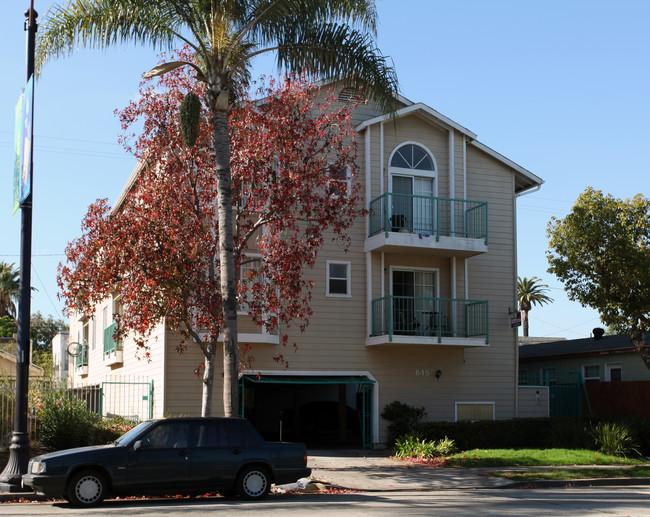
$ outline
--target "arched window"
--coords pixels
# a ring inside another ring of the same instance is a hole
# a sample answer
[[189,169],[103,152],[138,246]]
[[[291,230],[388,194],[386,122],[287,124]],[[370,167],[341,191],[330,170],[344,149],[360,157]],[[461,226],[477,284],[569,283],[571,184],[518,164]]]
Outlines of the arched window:
[[410,143],[401,146],[393,152],[390,161],[390,167],[396,169],[403,169],[415,171],[422,171],[435,172],[436,169],[432,155],[420,145]]
[[434,156],[423,146],[417,143],[407,142],[396,148],[392,153],[389,159],[390,189],[391,194],[391,222],[393,231],[403,230],[413,232],[433,232],[434,226],[434,198],[437,193],[436,177],[438,172]]

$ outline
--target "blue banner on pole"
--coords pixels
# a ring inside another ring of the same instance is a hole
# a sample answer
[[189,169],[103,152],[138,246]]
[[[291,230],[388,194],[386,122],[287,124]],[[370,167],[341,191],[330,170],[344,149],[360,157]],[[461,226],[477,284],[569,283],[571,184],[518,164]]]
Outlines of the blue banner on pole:
[[14,200],[13,213],[15,214],[20,206],[29,196],[31,192],[31,171],[32,162],[31,158],[32,148],[33,126],[33,101],[34,97],[33,76],[31,76],[19,98],[15,111],[15,145],[14,168]]

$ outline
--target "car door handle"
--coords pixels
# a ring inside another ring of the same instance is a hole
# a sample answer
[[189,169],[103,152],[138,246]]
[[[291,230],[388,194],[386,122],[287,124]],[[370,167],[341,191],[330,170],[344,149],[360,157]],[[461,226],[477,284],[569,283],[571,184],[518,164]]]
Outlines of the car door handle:
[[189,457],[187,452],[188,451],[180,449],[177,454],[180,456],[184,456],[186,458],[184,459],[189,459]]
[[238,455],[242,454],[243,452],[243,450],[239,449],[233,449],[233,454]]

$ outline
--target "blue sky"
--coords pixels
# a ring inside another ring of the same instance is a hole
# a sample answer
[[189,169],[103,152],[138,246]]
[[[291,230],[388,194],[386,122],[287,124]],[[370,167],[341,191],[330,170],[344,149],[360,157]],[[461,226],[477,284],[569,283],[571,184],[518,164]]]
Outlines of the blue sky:
[[[379,47],[394,60],[404,97],[425,103],[476,133],[479,140],[546,180],[541,190],[518,200],[518,256],[520,276],[539,276],[549,285],[554,304],[534,308],[530,315],[531,335],[573,338],[586,337],[599,322],[597,313],[568,300],[559,281],[546,271],[546,225],[551,216],[564,217],[587,185],[626,199],[640,192],[648,196],[650,164],[650,69],[648,65],[650,2],[642,0],[487,1],[379,0]],[[67,242],[80,235],[80,222],[89,204],[101,196],[115,200],[136,162],[117,145],[119,125],[113,113],[137,94],[140,75],[158,63],[155,50],[127,47],[101,51],[81,50],[70,58],[49,62],[36,86],[35,115],[35,172],[32,285],[39,290],[33,295],[32,310],[60,317],[64,304],[57,298],[56,271]],[[19,263],[20,246],[20,215],[11,215],[14,108],[25,78],[25,34],[22,21],[30,0],[14,0],[5,4],[0,22],[0,46],[3,50],[0,90],[0,164],[4,164],[0,192],[0,260]],[[41,20],[51,1],[35,0],[35,6]],[[270,61],[260,62],[254,72],[271,73]]]

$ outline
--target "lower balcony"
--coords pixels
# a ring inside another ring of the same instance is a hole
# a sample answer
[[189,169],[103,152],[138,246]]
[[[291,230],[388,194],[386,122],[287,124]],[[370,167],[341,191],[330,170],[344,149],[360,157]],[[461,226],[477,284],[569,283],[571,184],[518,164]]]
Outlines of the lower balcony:
[[484,300],[450,299],[438,298],[398,296],[387,296],[372,301],[372,321],[371,336],[366,339],[366,346],[389,344],[434,345],[447,345],[467,347],[474,346],[484,346],[489,344],[488,311],[488,302]]
[[75,357],[75,368],[78,375],[84,376],[88,375],[88,352],[89,348],[87,343],[82,343],[79,348],[77,354]]

